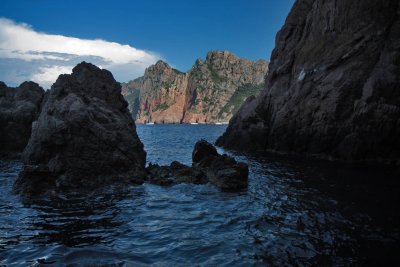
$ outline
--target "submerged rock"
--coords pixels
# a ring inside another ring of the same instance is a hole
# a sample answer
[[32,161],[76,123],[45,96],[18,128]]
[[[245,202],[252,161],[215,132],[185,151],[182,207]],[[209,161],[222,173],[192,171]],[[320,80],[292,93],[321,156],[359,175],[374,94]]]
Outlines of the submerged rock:
[[29,194],[33,193],[37,194],[50,190],[71,190],[90,189],[113,182],[120,183],[141,183],[145,176],[145,160],[146,154],[136,132],[135,124],[127,108],[127,103],[121,95],[121,88],[109,71],[100,69],[90,63],[82,62],[74,68],[71,75],[60,75],[46,96],[38,119],[33,125],[31,138],[23,154],[24,169],[20,174],[14,186],[15,193]]
[[266,88],[258,97],[249,99],[232,119],[224,135],[218,139],[217,144],[229,148],[245,151],[275,151],[285,153],[292,153],[353,161],[371,161],[400,162],[400,5],[398,0],[329,0],[325,1],[313,0],[298,0],[294,5],[283,27],[277,35],[275,48],[272,55],[269,73],[266,79]]
[[24,82],[19,87],[13,88],[9,88],[2,82],[0,82],[0,156],[11,156],[23,151],[28,142],[29,138],[31,134],[32,122],[37,119],[44,94],[44,90],[37,84],[33,82]]
[[187,166],[176,161],[172,162],[170,166],[162,166],[150,164],[147,169],[148,173],[148,182],[160,185],[169,185],[179,183],[185,183],[204,184],[209,182],[213,184],[223,191],[236,191],[248,188],[247,187],[248,181],[248,166],[243,163],[237,163],[234,158],[226,155],[219,155],[213,145],[204,140],[200,140],[196,144],[192,154],[193,162],[192,167]]

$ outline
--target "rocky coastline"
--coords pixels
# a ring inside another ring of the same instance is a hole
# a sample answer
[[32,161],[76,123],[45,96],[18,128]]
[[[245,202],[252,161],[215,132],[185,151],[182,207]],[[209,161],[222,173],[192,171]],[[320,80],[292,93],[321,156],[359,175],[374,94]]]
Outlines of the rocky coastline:
[[[168,166],[153,164],[146,167],[146,152],[136,132],[136,125],[125,99],[129,91],[137,86],[158,87],[157,97],[141,92],[141,100],[135,104],[137,109],[137,121],[159,123],[215,123],[229,115],[217,116],[235,92],[223,95],[214,94],[225,90],[210,90],[205,88],[214,88],[217,80],[219,85],[259,83],[263,76],[260,71],[266,68],[266,62],[252,63],[244,62],[228,52],[209,52],[206,61],[198,60],[190,74],[178,72],[162,61],[147,69],[145,76],[125,85],[116,82],[111,73],[86,62],[79,63],[69,75],[61,75],[46,94],[36,83],[26,82],[14,89],[0,82],[0,114],[1,154],[11,156],[22,152],[23,169],[14,184],[14,192],[23,195],[39,195],[49,192],[87,190],[112,184],[140,184],[147,182],[166,186],[182,182],[198,184],[211,183],[224,192],[247,189],[249,171],[246,164],[236,162],[232,157],[218,154],[214,146],[202,140],[196,143],[192,156],[192,167],[174,161]],[[266,152],[356,162],[376,162],[400,166],[400,98],[398,91],[400,78],[400,4],[396,1],[352,1],[352,9],[346,0],[332,1],[302,0],[296,2],[277,38],[269,72],[265,79],[265,88],[260,95],[249,97],[232,118],[226,131],[216,142],[218,146],[251,153]],[[206,116],[198,110],[208,107],[205,98],[218,100],[218,105],[210,107]],[[227,64],[241,66],[230,70],[236,75],[224,73]],[[371,12],[367,20],[362,13],[379,7],[380,12]],[[173,105],[165,96],[173,94]],[[205,82],[204,90],[199,89],[200,81]],[[149,108],[155,112],[146,115],[145,111]],[[223,78],[231,75],[231,79]]]
[[[223,191],[234,191],[247,189],[248,169],[246,164],[238,163],[230,156],[218,154],[214,146],[201,139],[193,150],[193,166],[187,166],[175,161],[169,166],[150,165],[146,169],[146,153],[142,144],[137,135],[135,123],[128,109],[128,104],[122,96],[120,84],[115,81],[111,73],[83,61],[73,69],[71,75],[61,75],[46,94],[36,83],[24,83],[18,88],[9,89],[2,84],[1,107],[11,107],[1,114],[13,114],[15,105],[28,105],[27,101],[33,101],[35,109],[30,109],[31,113],[25,113],[30,118],[16,122],[13,116],[2,116],[2,123],[8,126],[3,133],[12,133],[9,125],[23,127],[31,135],[23,140],[26,146],[22,154],[23,168],[15,182],[12,192],[28,197],[60,192],[90,191],[97,188],[116,184],[129,185],[141,184],[147,182],[165,186],[178,183],[213,184]],[[24,104],[11,102],[8,106],[4,103],[10,99],[22,100]],[[9,147],[2,147],[4,154]]]
[[227,51],[212,51],[207,54],[206,60],[198,59],[193,66],[191,70],[185,73],[173,68],[163,61],[159,61],[154,65],[147,68],[143,76],[122,85],[122,91],[129,104],[132,115],[137,123],[173,124],[188,123],[199,123],[208,124],[228,122],[248,96],[259,94],[263,86],[264,77],[268,70],[268,62],[263,60],[252,61],[240,58]]

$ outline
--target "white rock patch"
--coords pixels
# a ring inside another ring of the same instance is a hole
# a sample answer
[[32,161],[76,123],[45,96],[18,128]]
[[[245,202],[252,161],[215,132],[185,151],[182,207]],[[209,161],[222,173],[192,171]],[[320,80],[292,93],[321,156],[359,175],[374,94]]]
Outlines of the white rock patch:
[[298,79],[296,80],[301,81],[303,81],[305,77],[306,73],[305,74],[304,67],[299,74]]

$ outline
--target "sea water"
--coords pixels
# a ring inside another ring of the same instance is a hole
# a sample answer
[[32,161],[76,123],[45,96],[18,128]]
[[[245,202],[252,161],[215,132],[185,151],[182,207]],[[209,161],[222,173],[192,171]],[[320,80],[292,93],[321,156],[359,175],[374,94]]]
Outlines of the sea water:
[[[392,173],[377,167],[357,167],[263,155],[256,157],[225,151],[219,147],[219,153],[229,153],[239,160],[249,164],[250,173],[248,190],[235,193],[221,192],[211,185],[180,184],[167,187],[148,184],[115,189],[111,186],[94,192],[90,195],[65,194],[29,201],[11,194],[12,185],[23,164],[18,160],[0,160],[0,265],[41,266],[149,266],[188,266],[192,265],[209,266],[285,266],[334,265],[345,266],[381,263],[392,259],[399,249],[399,183]],[[225,131],[226,125],[137,125],[137,132],[147,152],[147,163],[168,164],[175,159],[190,166],[192,149],[196,141],[202,138],[212,142]]]

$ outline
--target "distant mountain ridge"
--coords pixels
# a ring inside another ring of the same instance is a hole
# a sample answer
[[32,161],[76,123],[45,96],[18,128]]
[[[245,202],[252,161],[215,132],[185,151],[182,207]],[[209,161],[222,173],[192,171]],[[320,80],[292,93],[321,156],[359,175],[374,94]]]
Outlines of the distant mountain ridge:
[[122,92],[128,103],[132,114],[138,123],[154,122],[159,123],[211,123],[228,121],[249,96],[258,94],[263,88],[264,78],[268,70],[268,62],[264,60],[253,61],[240,58],[227,51],[212,51],[207,54],[206,60],[198,59],[190,71],[185,73],[173,68],[163,61],[159,61],[145,70],[144,76],[138,78],[127,83],[122,83]]

